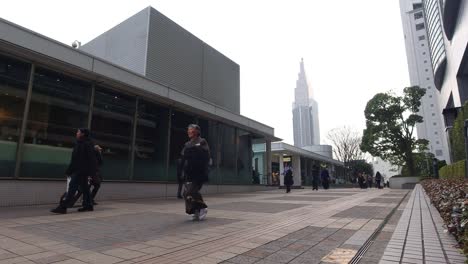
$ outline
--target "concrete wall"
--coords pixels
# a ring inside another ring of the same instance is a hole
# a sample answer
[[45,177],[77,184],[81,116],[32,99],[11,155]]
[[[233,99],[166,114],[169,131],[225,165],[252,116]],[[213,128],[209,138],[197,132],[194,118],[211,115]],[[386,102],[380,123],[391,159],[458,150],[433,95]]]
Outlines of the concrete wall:
[[[54,204],[58,203],[60,197],[66,190],[66,181],[39,181],[17,180],[0,180],[0,207],[11,206],[39,205],[42,204]],[[97,200],[114,200],[129,199],[152,198],[162,198],[175,197],[177,192],[177,184],[143,183],[104,182],[97,196]],[[207,184],[202,189],[202,194],[232,193],[243,192],[263,191],[276,189],[279,187],[271,187],[256,185],[211,185]]]
[[409,185],[410,186],[413,186],[420,181],[419,177],[393,177],[389,179],[390,184],[390,188],[395,189],[407,189]]

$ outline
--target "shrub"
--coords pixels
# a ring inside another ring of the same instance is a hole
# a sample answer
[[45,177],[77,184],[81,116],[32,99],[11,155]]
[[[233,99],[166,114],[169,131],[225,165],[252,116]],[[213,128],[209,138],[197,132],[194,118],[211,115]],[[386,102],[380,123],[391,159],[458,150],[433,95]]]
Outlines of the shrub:
[[439,175],[441,179],[463,179],[465,176],[465,166],[466,162],[465,160],[461,160],[450,165],[447,165],[443,167],[439,170]]

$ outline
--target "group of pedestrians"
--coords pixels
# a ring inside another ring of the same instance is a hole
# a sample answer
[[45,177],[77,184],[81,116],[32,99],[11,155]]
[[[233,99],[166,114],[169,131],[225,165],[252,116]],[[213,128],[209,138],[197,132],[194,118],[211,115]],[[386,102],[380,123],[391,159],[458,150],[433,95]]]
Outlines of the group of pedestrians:
[[[76,142],[73,149],[70,163],[66,171],[67,181],[67,190],[61,198],[59,204],[56,208],[50,211],[59,214],[66,214],[68,208],[72,207],[82,194],[82,207],[77,210],[80,212],[93,211],[96,204],[94,199],[101,185],[102,177],[99,168],[102,164],[102,150],[100,146],[94,144],[91,138],[89,129],[85,128],[79,128],[76,133]],[[210,149],[207,141],[201,137],[201,130],[199,126],[195,124],[190,124],[187,131],[189,141],[184,144],[177,166],[179,186],[178,191],[178,198],[185,199],[186,214],[190,214],[193,220],[202,220],[206,217],[207,211],[207,206],[203,199],[200,191],[204,183],[208,181],[209,167],[211,160]],[[185,185],[185,189],[182,195],[182,189]]]
[[374,178],[371,174],[368,175],[364,173],[358,173],[357,178],[358,183],[361,189],[372,188],[373,188],[374,184],[374,180],[375,182],[375,188],[381,189],[383,188],[382,184],[384,183],[384,178],[381,174],[378,170]]
[[[323,189],[328,190],[330,186],[330,175],[328,170],[327,169],[323,169],[320,174],[320,178],[317,171],[317,173],[313,173],[312,180],[312,184],[313,190],[318,190],[319,185],[321,182]],[[284,176],[284,184],[286,187],[286,193],[290,193],[291,189],[291,187],[294,183],[293,177],[293,173],[292,169],[289,167],[285,169]]]

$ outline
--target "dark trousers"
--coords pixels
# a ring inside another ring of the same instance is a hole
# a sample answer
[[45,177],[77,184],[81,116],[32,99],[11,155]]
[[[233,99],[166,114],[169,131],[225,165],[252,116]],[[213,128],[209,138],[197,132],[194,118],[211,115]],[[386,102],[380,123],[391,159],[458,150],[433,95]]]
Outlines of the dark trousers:
[[329,189],[329,181],[328,180],[324,180],[323,182],[322,180],[322,184],[324,189]]
[[207,206],[203,200],[202,196],[200,193],[201,187],[202,189],[203,183],[201,182],[186,182],[185,184],[185,188],[186,188],[184,193],[186,212],[188,214],[193,214],[197,212],[201,209],[203,208],[207,208]]
[[101,186],[102,179],[100,175],[97,175],[93,177],[91,181],[91,185],[93,188],[91,192],[91,197],[93,202]]
[[376,180],[376,186],[378,189],[382,189],[381,185],[381,181],[380,180]]
[[179,181],[178,184],[178,188],[177,197],[182,197],[182,190],[184,183],[183,181]]
[[312,184],[313,188],[313,190],[318,190],[318,180],[313,180]]
[[60,205],[62,208],[66,208],[71,206],[76,200],[76,196],[75,195],[79,188],[83,195],[83,207],[88,208],[92,207],[91,199],[90,195],[90,191],[88,183],[88,176],[76,173],[76,174],[71,175],[71,179],[68,187],[67,194],[64,200],[62,200]]
[[286,185],[286,193],[289,193],[291,190],[291,185]]

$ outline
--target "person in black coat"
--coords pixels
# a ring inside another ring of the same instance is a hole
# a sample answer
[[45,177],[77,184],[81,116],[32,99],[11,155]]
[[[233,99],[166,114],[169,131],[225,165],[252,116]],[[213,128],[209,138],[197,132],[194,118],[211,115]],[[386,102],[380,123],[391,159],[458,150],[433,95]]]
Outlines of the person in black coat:
[[207,211],[207,206],[202,197],[200,191],[204,183],[208,181],[210,158],[210,151],[208,143],[205,139],[201,138],[201,131],[199,126],[195,124],[190,124],[187,132],[190,139],[189,141],[185,143],[184,147],[181,153],[181,160],[183,168],[184,177],[186,182],[186,189],[184,195],[187,214],[192,215],[193,220],[202,220],[206,217]]
[[94,177],[96,173],[98,164],[95,151],[94,146],[90,138],[90,133],[88,129],[84,128],[79,128],[76,133],[76,138],[77,140],[72,152],[71,161],[65,173],[71,178],[65,199],[61,201],[59,206],[50,212],[64,214],[67,212],[67,208],[70,203],[74,201],[74,197],[79,187],[83,193],[83,207],[77,210],[80,212],[87,211],[93,211],[93,204],[90,195],[90,191],[88,181],[88,177]]
[[291,191],[291,187],[294,183],[293,178],[293,173],[291,169],[289,169],[285,172],[284,179],[284,184],[286,187],[286,193],[289,193]]
[[329,189],[330,180],[330,176],[328,171],[325,167],[325,169],[323,169],[321,173],[321,177],[322,185],[325,190]]
[[376,186],[378,189],[382,189],[381,182],[383,177],[382,176],[378,170],[375,177],[376,185]]

